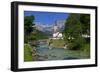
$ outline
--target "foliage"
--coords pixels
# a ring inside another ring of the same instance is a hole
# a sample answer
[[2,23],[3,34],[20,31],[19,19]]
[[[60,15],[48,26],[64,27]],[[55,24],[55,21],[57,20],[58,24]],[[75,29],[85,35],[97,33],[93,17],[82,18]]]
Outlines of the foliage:
[[34,18],[34,16],[25,16],[24,19],[24,29],[25,35],[27,35],[29,34],[33,31],[33,27],[31,27],[35,24],[33,24]]
[[69,39],[70,44],[72,42],[73,38],[77,38],[81,35],[82,31],[82,29],[81,24],[79,20],[79,15],[77,14],[71,14],[68,19],[67,19],[65,24],[64,35],[65,37],[64,38],[68,41]]
[[[28,42],[30,39],[33,39],[33,38],[31,38],[30,34],[31,35],[32,32],[35,28],[31,27],[34,26],[35,24],[33,24],[34,20],[35,19],[34,16],[26,16],[24,17],[24,41],[25,43],[28,43]],[[35,39],[35,38],[34,39]]]
[[42,32],[35,29],[34,28],[35,32],[34,30],[30,35],[24,37],[26,38],[25,41],[25,42],[28,41],[34,41],[44,39],[48,39],[48,35]]
[[37,40],[46,39],[48,39],[48,35],[46,33],[36,30],[37,31],[32,33],[36,36],[33,37],[36,37]]
[[24,39],[25,37],[24,42],[27,43],[32,40],[37,40],[37,39],[32,33],[30,35],[24,36]]
[[85,42],[84,38],[80,37],[79,37],[75,39],[70,43],[68,44],[68,48],[70,48],[72,50],[83,50],[81,48],[83,47]]
[[90,14],[80,14],[80,21],[82,25],[82,33],[90,35]]
[[82,37],[82,34],[86,33],[84,34],[89,34],[90,28],[90,15],[86,14],[69,14],[71,15],[67,18],[69,19],[66,19],[65,28],[63,32],[63,35],[65,36],[63,36],[66,42],[66,44],[67,44],[69,49],[73,49],[74,50],[82,48],[83,46],[86,42],[85,38]]

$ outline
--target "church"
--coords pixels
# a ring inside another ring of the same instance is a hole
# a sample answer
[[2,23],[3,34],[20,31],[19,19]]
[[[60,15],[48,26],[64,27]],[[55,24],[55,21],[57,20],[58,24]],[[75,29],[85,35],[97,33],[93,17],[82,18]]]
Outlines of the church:
[[61,32],[59,32],[59,28],[57,24],[56,23],[53,27],[53,39],[63,39],[63,37],[61,36],[63,36]]

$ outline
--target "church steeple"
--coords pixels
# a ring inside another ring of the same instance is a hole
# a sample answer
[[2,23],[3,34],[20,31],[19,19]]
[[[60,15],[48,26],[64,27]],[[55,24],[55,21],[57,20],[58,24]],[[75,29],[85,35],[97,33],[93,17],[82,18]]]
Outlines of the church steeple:
[[56,20],[53,28],[54,32],[54,33],[58,32],[58,29],[57,22]]

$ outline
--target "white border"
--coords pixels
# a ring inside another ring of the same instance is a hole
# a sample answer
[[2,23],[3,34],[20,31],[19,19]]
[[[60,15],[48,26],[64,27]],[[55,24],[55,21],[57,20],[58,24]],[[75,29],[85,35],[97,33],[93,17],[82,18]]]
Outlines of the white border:
[[[43,67],[58,66],[66,66],[64,65],[68,66],[73,65],[78,65],[95,64],[95,11],[94,9],[90,9],[76,8],[69,8],[65,7],[67,8],[60,7],[56,7],[40,6],[31,6],[19,5],[18,10],[18,17],[19,15],[18,20],[18,46],[19,44],[18,49],[18,68],[28,68]],[[90,33],[91,35],[91,49],[90,53],[91,51],[90,56],[91,56],[90,59],[73,60],[63,60],[51,61],[47,61],[31,62],[24,62],[24,11],[38,11],[53,12],[57,12],[72,13],[82,13],[86,14],[84,13],[88,14],[87,13],[91,15],[91,23],[90,21],[91,25],[91,29],[90,27],[91,33]]]

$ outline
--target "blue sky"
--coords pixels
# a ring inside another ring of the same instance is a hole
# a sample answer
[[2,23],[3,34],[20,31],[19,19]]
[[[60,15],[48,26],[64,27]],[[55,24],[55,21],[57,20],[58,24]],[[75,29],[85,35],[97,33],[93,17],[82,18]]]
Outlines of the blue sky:
[[35,22],[39,22],[45,24],[51,24],[49,25],[54,24],[55,21],[58,20],[66,20],[64,19],[68,18],[69,14],[68,13],[64,13],[52,12],[43,12],[29,11],[24,11],[24,16],[28,16],[32,15],[35,16]]

